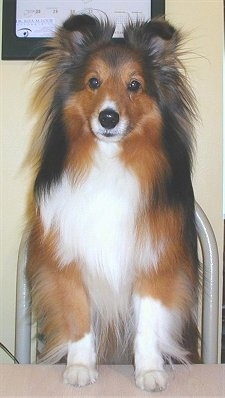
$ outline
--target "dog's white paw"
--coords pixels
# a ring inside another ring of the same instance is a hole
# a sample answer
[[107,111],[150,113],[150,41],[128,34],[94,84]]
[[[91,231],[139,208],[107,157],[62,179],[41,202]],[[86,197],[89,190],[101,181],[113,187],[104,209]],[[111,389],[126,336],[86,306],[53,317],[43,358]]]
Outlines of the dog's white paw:
[[148,370],[146,371],[142,371],[137,374],[136,375],[136,384],[140,389],[148,391],[161,391],[166,389],[168,377],[166,372],[165,371],[157,370]]
[[89,384],[93,384],[96,380],[98,376],[98,374],[97,370],[93,367],[84,366],[80,365],[69,365],[71,366],[67,366],[63,376],[64,382],[66,384],[70,384],[76,386],[81,387],[85,386]]

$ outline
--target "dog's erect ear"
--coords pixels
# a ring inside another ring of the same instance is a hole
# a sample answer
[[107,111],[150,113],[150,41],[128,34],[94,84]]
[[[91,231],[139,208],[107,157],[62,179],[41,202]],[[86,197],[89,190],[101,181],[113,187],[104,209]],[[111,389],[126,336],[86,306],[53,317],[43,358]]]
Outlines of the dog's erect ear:
[[63,25],[63,28],[69,31],[77,31],[84,32],[87,30],[91,29],[96,28],[97,23],[96,19],[90,16],[91,15],[82,14],[80,15],[73,15],[66,20]]
[[86,14],[74,15],[65,21],[60,31],[60,35],[64,42],[68,47],[68,40],[72,46],[74,50],[81,49],[82,47],[86,47],[86,49],[91,46],[97,46],[99,42],[104,43],[108,42],[111,40],[115,30],[115,26],[109,23],[108,19],[100,20],[95,17]]
[[146,51],[148,55],[158,58],[162,57],[164,55],[169,54],[176,50],[177,46],[180,41],[180,35],[178,31],[166,21],[158,20],[152,20],[154,21],[130,23],[124,30],[124,38],[127,43],[134,48],[142,51]]
[[143,28],[146,33],[147,34],[153,37],[159,37],[162,39],[166,40],[170,40],[175,32],[175,28],[168,23],[169,22],[161,21],[150,21],[145,24],[144,24]]

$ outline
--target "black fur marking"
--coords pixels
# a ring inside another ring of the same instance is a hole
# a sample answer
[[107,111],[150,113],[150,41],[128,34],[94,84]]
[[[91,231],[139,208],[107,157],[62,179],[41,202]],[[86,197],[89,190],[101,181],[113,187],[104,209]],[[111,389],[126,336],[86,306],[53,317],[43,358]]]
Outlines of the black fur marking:
[[38,200],[43,192],[49,192],[50,188],[58,181],[61,176],[63,169],[68,147],[66,131],[62,116],[60,109],[59,112],[54,112],[54,115],[50,114],[49,116],[51,119],[48,129],[45,146],[41,160],[41,164],[35,182],[34,189],[35,195]]
[[168,23],[163,21],[151,21],[143,24],[142,27],[143,32],[148,32],[152,37],[154,36],[158,36],[165,40],[171,40],[175,32],[175,28]]
[[142,23],[140,20],[134,23],[132,22],[125,27],[124,32],[124,38],[127,43],[131,45],[135,49],[149,52],[154,52],[159,55],[164,51],[166,45],[176,39],[178,32],[168,23],[164,21],[151,21]]
[[102,20],[84,14],[82,15],[71,16],[64,24],[63,27],[59,31],[61,38],[62,43],[68,47],[70,51],[72,56],[74,55],[77,57],[81,56],[85,53],[88,54],[92,51],[98,48],[111,41],[115,30],[115,25],[110,23],[108,19]]
[[64,22],[63,27],[65,29],[72,32],[73,31],[78,31],[82,32],[88,30],[86,29],[90,29],[92,30],[99,24],[98,20],[90,16],[85,14],[80,14],[82,15],[73,15]]

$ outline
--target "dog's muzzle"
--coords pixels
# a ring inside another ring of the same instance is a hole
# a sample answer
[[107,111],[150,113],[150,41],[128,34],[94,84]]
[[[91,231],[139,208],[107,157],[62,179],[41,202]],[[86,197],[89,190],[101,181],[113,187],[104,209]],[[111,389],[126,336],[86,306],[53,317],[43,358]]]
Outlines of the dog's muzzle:
[[117,142],[121,140],[128,133],[129,125],[128,120],[124,117],[121,116],[117,110],[116,106],[105,106],[100,109],[99,113],[94,115],[91,120],[91,125],[92,131],[96,136],[97,138],[106,142]]

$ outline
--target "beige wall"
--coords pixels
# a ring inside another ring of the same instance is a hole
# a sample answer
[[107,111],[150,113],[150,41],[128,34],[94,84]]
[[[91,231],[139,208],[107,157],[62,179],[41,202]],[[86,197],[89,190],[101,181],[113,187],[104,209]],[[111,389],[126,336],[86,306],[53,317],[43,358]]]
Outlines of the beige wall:
[[[207,215],[214,229],[216,236],[219,249],[220,261],[220,305],[221,307],[222,295],[223,221],[223,205],[222,201],[223,189],[223,130],[223,104],[222,100],[223,94],[222,90],[223,84],[223,53],[224,49],[223,45],[224,31],[223,4],[223,0],[168,0],[166,3],[166,13],[169,20],[189,33],[190,40],[187,44],[187,47],[194,51],[187,63],[190,73],[193,87],[196,94],[200,113],[200,122],[196,124],[197,142],[197,148],[194,178],[194,187],[196,199],[203,208]],[[219,325],[221,329],[221,316]]]
[[[201,117],[201,121],[197,126],[197,135],[198,147],[194,178],[194,186],[197,199],[207,213],[215,231],[219,246],[221,265],[220,275],[222,279],[222,243],[223,239],[222,230],[223,223],[222,216],[222,69],[223,47],[223,0],[166,0],[166,13],[172,23],[191,33],[192,40],[188,44],[195,54],[191,55],[188,64],[194,89],[198,100]],[[13,352],[14,346],[14,324],[16,271],[17,253],[24,220],[23,216],[25,205],[25,199],[28,186],[29,176],[21,167],[29,140],[31,124],[27,111],[28,104],[32,87],[32,81],[27,82],[29,78],[31,63],[20,61],[0,61],[1,83],[1,159],[1,234],[0,241],[1,245],[0,260],[0,340]],[[0,361],[5,362],[9,361],[4,353],[0,352]]]

